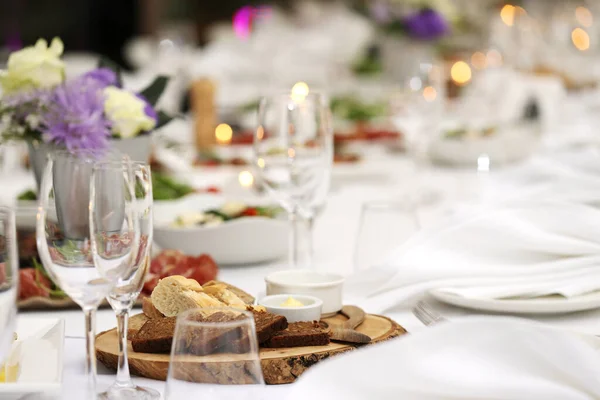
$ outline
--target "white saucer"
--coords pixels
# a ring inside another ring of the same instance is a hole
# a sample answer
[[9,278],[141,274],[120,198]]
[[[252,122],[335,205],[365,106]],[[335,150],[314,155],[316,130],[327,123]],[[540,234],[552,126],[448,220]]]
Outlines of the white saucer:
[[569,313],[600,308],[600,291],[593,292],[588,294],[571,298],[566,298],[559,295],[528,299],[495,299],[469,298],[445,292],[439,289],[428,292],[437,300],[455,306],[482,311],[519,314],[554,314]]

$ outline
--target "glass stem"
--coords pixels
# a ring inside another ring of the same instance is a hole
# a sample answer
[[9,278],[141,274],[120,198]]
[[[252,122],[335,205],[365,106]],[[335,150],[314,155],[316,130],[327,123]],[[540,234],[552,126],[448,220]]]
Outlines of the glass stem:
[[87,387],[86,395],[88,400],[89,399],[95,400],[97,398],[96,387],[96,378],[97,374],[95,346],[95,318],[96,308],[84,308],[86,333],[86,365]]
[[306,239],[307,243],[306,244],[307,248],[306,253],[306,261],[309,268],[313,268],[314,251],[313,232],[315,217],[314,215],[308,217],[306,221],[307,226]]
[[127,347],[128,343],[127,340],[129,309],[125,309],[116,313],[119,339],[119,353],[117,375],[115,385],[121,387],[135,387],[131,379],[129,368],[127,352]]
[[297,268],[299,264],[299,245],[298,241],[299,237],[299,227],[298,212],[295,207],[289,214],[290,225],[289,244],[289,260],[290,268],[293,269]]

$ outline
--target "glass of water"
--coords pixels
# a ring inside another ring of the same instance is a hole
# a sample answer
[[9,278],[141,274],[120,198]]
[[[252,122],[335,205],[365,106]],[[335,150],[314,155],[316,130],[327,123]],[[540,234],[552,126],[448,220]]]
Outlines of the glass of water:
[[8,354],[12,343],[15,330],[17,309],[17,300],[19,284],[17,245],[16,244],[16,232],[14,212],[10,209],[5,207],[0,207],[0,366]]
[[[331,124],[331,114],[327,100],[324,95],[316,93],[303,94],[293,93],[262,98],[260,103],[258,118],[259,124],[256,130],[254,140],[254,162],[256,169],[256,176],[267,191],[288,212],[292,226],[290,232],[290,256],[289,261],[291,268],[311,266],[310,251],[305,251],[301,255],[299,250],[300,216],[311,220],[324,203],[329,189],[333,156],[333,134]],[[309,238],[305,243],[313,242]]]

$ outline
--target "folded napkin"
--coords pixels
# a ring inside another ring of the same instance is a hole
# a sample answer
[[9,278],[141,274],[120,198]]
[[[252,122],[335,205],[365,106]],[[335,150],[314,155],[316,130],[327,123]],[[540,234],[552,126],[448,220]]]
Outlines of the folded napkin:
[[530,297],[557,293],[567,297],[580,295],[600,288],[600,238],[598,234],[600,223],[600,210],[585,205],[554,201],[524,200],[483,208],[473,215],[454,214],[443,226],[436,226],[423,230],[391,254],[386,262],[349,279],[347,287],[348,295],[370,312],[383,312],[431,289],[441,289],[465,296],[472,295],[475,288],[477,297],[489,298]]
[[586,339],[536,323],[510,318],[477,317],[438,325],[415,334],[336,357],[313,367],[303,375],[293,386],[287,400],[314,399],[353,399],[470,400],[543,400],[554,399],[569,400],[600,399],[600,357],[593,338]]

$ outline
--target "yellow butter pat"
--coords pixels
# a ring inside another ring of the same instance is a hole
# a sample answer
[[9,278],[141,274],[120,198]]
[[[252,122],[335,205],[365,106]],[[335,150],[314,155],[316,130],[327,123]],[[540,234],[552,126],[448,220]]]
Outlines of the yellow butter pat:
[[303,303],[297,300],[292,297],[288,297],[288,299],[284,302],[279,305],[282,307],[286,307],[290,308],[299,307],[303,307],[304,305]]

